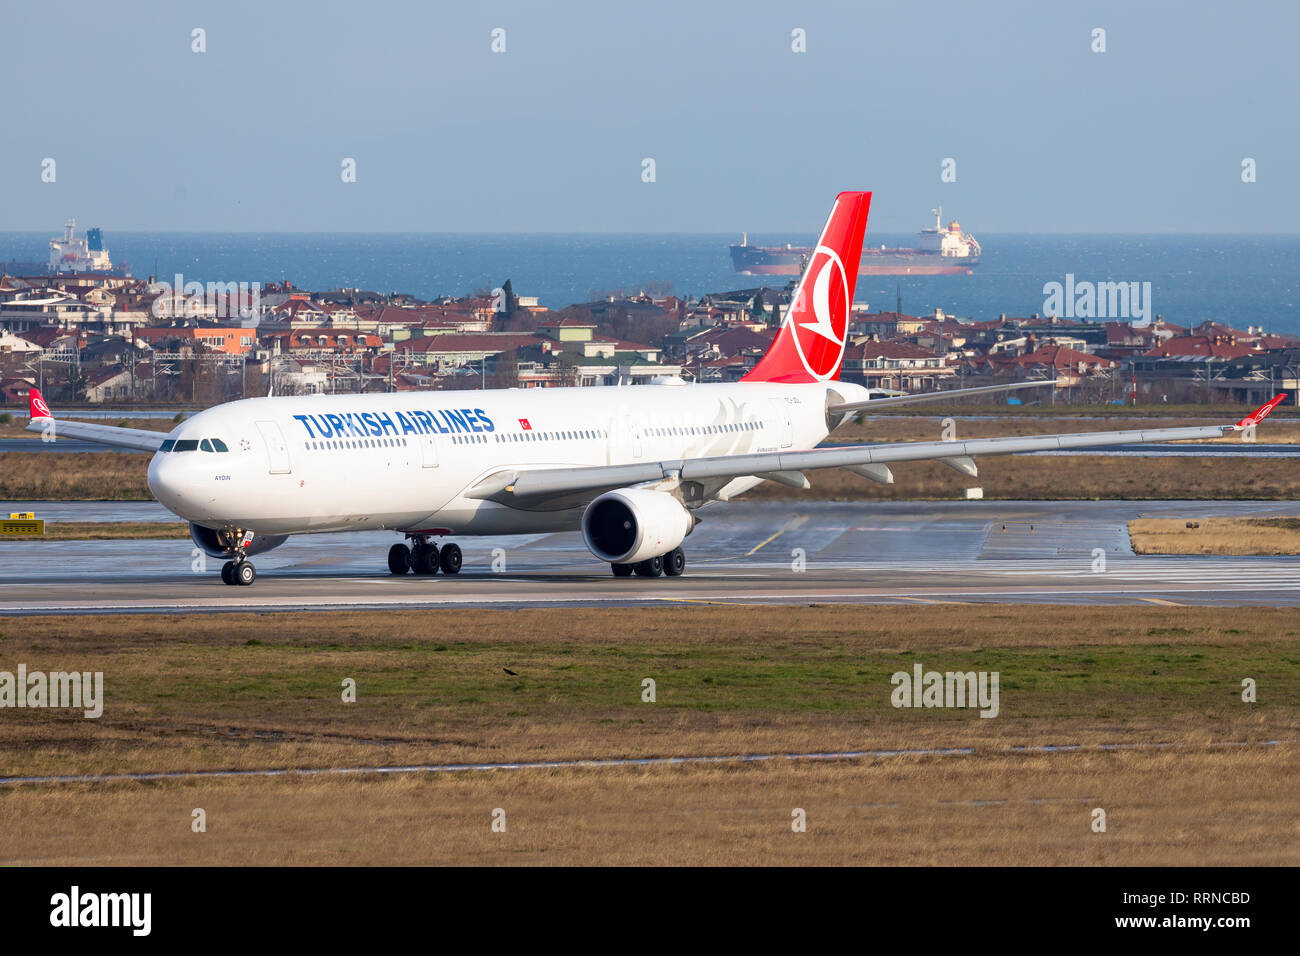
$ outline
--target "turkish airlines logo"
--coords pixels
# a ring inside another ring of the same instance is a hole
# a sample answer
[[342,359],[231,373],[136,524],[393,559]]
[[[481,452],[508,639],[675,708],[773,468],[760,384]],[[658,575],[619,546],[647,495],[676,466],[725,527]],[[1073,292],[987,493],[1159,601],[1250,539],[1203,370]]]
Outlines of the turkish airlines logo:
[[[791,312],[791,327],[797,351],[806,371],[815,379],[821,381],[831,378],[839,367],[845,343],[850,303],[847,274],[837,252],[826,246],[817,246]],[[811,309],[812,321],[806,321],[809,310],[806,291],[808,280],[812,280]]]
[[524,431],[532,430],[532,427],[528,419],[520,418],[518,420],[521,427]]
[[33,411],[36,414],[32,417],[52,417],[50,410],[47,404],[39,395],[34,395],[31,402]]

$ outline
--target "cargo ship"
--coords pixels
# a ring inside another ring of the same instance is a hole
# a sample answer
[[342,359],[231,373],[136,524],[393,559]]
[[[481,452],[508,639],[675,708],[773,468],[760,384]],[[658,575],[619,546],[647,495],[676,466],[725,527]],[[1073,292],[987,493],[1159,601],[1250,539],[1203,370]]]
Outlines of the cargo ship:
[[45,262],[17,259],[0,261],[0,275],[37,277],[47,275],[74,274],[105,275],[127,278],[133,277],[129,265],[124,262],[114,265],[103,243],[103,231],[97,227],[87,230],[84,238],[76,236],[76,220],[72,219],[65,223],[63,236],[49,239],[49,255]]
[[[951,221],[946,228],[942,226],[942,205],[932,210],[936,217],[934,226],[922,229],[918,236],[918,247],[909,249],[864,246],[859,267],[859,275],[938,275],[969,274],[979,262],[981,249],[974,237],[963,232],[958,221]],[[813,250],[809,247],[786,246],[782,247],[750,246],[744,233],[742,243],[729,246],[736,273],[747,275],[800,275]]]
[[49,240],[50,252],[47,267],[47,273],[101,274],[130,277],[130,269],[125,263],[115,267],[103,242],[102,230],[97,227],[88,230],[84,239],[75,235],[76,222],[73,218],[65,224],[64,236]]

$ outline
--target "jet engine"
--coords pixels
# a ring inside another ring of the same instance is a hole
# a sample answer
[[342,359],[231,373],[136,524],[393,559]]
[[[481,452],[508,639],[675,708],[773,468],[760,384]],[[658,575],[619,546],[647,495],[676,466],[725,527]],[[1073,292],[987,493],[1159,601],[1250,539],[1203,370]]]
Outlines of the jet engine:
[[584,540],[590,551],[600,560],[616,564],[631,564],[666,554],[679,546],[697,523],[694,515],[673,495],[646,488],[626,488],[607,492],[594,499],[584,513],[581,524]]
[[[192,542],[209,556],[215,558],[234,558],[240,537],[239,532],[216,530],[191,522],[189,526]],[[288,539],[288,535],[260,536],[255,535],[251,543],[244,553],[249,556],[268,551],[281,545]]]

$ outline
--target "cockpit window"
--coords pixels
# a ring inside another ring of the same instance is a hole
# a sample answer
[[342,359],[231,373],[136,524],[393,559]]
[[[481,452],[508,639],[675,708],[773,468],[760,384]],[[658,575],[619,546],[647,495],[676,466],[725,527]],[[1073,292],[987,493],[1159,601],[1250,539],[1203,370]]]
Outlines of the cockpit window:
[[191,439],[165,440],[159,451],[185,452],[199,450],[206,452],[212,452],[225,453],[229,451],[228,447],[222,440],[214,438],[210,439]]

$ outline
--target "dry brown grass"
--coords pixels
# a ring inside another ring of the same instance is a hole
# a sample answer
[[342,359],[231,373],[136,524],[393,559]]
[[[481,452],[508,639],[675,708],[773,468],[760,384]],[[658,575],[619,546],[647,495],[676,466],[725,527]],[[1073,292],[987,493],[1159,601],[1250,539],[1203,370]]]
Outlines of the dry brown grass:
[[[359,766],[569,758],[971,746],[975,756],[866,758],[849,762],[468,773],[401,777],[207,779],[151,784],[0,786],[0,863],[1046,863],[1297,863],[1300,858],[1293,780],[1300,764],[1296,746],[1225,748],[1216,743],[1300,738],[1299,624],[1290,609],[1097,607],[695,607],[687,608],[456,610],[429,612],[0,618],[0,660],[6,668],[103,670],[107,700],[99,721],[53,711],[8,710],[0,724],[0,772],[12,774]],[[1002,715],[893,709],[887,674],[914,661],[936,668],[988,668],[1002,671]],[[1174,748],[1042,755],[1009,753],[1013,745],[1160,742]],[[1260,703],[1240,702],[1240,678],[1259,679]],[[358,701],[342,705],[338,686],[345,675],[357,679]],[[640,679],[657,678],[659,701],[640,702]],[[1110,815],[1106,835],[1088,829],[1094,806]],[[208,812],[209,833],[189,832],[194,807]],[[808,811],[808,833],[790,832],[794,807]],[[506,809],[508,833],[491,833],[490,812]]]
[[0,499],[17,500],[152,500],[147,484],[147,470],[151,458],[148,454],[121,452],[4,452],[0,449]]
[[[1193,522],[1186,519],[1139,519],[1129,522],[1129,531],[1135,552],[1141,554],[1286,555],[1300,554],[1300,518],[1212,518],[1198,518]],[[1187,527],[1194,522],[1198,527]]]
[[[100,424],[158,431],[166,433],[177,425],[169,418],[132,418],[125,415],[120,418],[96,418],[90,419],[59,415],[56,408],[57,420],[74,422],[81,421],[94,424]],[[39,433],[27,431],[28,419],[24,416],[15,418],[9,423],[0,422],[0,440],[14,438],[33,438]]]
[[[495,772],[377,779],[216,780],[182,784],[5,789],[0,792],[0,862],[22,865],[476,864],[731,865],[1295,865],[1300,862],[1300,836],[1291,785],[1300,769],[1296,747],[1271,749],[883,759],[827,764],[800,763],[617,770]],[[207,813],[207,833],[191,833],[191,812],[199,806]],[[1099,806],[1107,812],[1107,832],[1091,832],[1092,811]],[[506,833],[491,832],[491,813],[498,807],[506,812]],[[793,808],[807,812],[807,832],[791,831]]]

